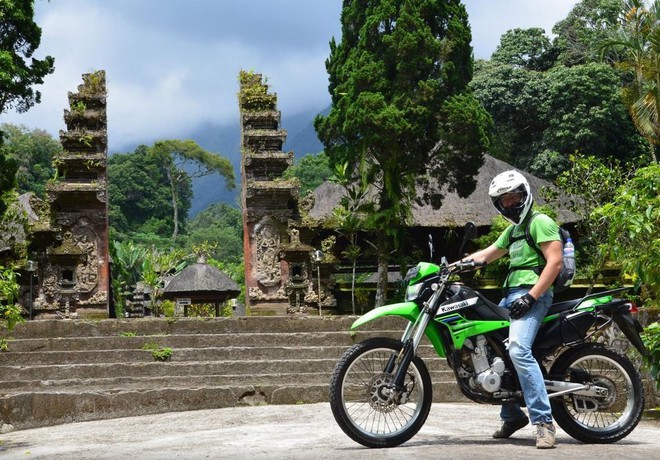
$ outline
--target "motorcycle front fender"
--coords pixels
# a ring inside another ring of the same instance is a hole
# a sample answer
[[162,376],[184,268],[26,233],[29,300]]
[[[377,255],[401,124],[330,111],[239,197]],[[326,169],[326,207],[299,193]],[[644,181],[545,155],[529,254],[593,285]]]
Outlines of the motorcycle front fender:
[[[355,329],[363,325],[379,318],[391,316],[399,316],[413,323],[417,320],[420,314],[420,308],[413,302],[404,302],[378,307],[368,312],[360,317],[352,324],[351,329]],[[440,357],[446,357],[446,351],[434,322],[430,321],[425,330],[425,334],[433,346]]]

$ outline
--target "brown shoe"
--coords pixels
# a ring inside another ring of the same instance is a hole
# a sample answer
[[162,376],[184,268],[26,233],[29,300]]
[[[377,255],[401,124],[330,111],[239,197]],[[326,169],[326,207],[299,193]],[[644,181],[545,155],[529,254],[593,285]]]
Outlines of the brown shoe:
[[493,433],[493,438],[499,439],[503,439],[508,438],[514,433],[519,430],[528,425],[529,420],[525,415],[525,417],[512,421],[503,423],[500,429]]
[[539,449],[547,449],[555,447],[556,443],[555,434],[556,436],[556,429],[552,423],[541,423],[536,426],[536,447]]

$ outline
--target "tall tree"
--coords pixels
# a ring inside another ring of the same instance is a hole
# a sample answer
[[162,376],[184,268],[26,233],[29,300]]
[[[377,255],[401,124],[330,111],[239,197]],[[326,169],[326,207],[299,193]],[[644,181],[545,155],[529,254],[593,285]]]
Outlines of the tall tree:
[[621,5],[621,0],[582,0],[576,4],[566,17],[554,25],[552,31],[556,36],[554,44],[558,52],[558,60],[562,65],[569,66],[598,62],[598,45],[616,25]]
[[[151,154],[157,159],[164,170],[170,184],[174,227],[171,240],[176,240],[179,230],[179,220],[178,185],[192,179],[215,173],[220,174],[225,180],[226,187],[231,190],[235,185],[233,166],[228,159],[202,149],[198,144],[191,140],[168,140],[156,142],[151,149]],[[186,164],[196,168],[190,172],[183,168]]]
[[[492,155],[551,180],[569,165],[568,156],[577,152],[602,158],[613,157],[625,160],[644,154],[646,149],[644,140],[638,135],[620,97],[621,74],[605,64],[592,62],[572,66],[556,65],[546,71],[540,71],[529,67],[519,55],[528,56],[530,38],[521,33],[507,35],[507,46],[497,49],[509,52],[494,54],[492,61],[478,61],[475,76],[471,84],[474,93],[495,120]],[[518,46],[512,41],[517,38],[522,40]]]
[[[34,53],[40,44],[41,36],[41,30],[34,21],[33,0],[15,0],[13,1],[0,1],[0,115],[9,109],[13,108],[20,112],[25,112],[36,103],[40,103],[40,92],[33,89],[33,85],[43,83],[43,78],[54,71],[54,59],[48,55],[43,61],[32,57]],[[5,153],[0,149],[0,217],[7,208],[3,195],[15,187],[15,176],[18,166],[14,160],[7,158]],[[0,130],[0,148],[3,143],[3,134]]]
[[617,30],[611,33],[603,43],[601,48],[604,52],[617,48],[622,49],[622,54],[614,65],[633,75],[629,82],[624,86],[623,93],[624,99],[637,129],[648,142],[650,147],[650,157],[653,162],[657,161],[655,150],[660,142],[660,0],[653,0],[648,8],[644,0],[626,0],[623,5],[620,24]]
[[191,140],[170,140],[156,142],[152,147],[139,146],[134,153],[112,156],[109,161],[108,173],[109,177],[109,214],[111,226],[116,230],[123,233],[141,232],[152,233],[163,236],[165,232],[170,232],[172,241],[176,240],[180,227],[186,220],[192,197],[192,179],[216,172],[224,178],[227,188],[235,187],[233,167],[228,159],[207,151]]
[[376,304],[381,305],[385,299],[388,259],[397,246],[402,229],[408,221],[413,203],[418,200],[439,206],[446,192],[455,190],[465,197],[475,188],[474,176],[483,162],[483,153],[489,143],[486,134],[491,119],[465,87],[472,77],[471,34],[464,6],[457,0],[344,0],[341,14],[342,36],[340,43],[330,42],[330,56],[326,62],[332,106],[329,115],[316,117],[315,126],[332,166],[347,163],[356,173],[354,178],[374,185],[377,189],[377,208],[369,218],[370,229],[377,231],[378,261],[378,284]]
[[552,67],[556,60],[556,56],[557,52],[549,39],[545,34],[544,29],[538,28],[521,29],[517,28],[508,31],[501,37],[499,45],[491,57],[492,62],[504,63],[530,70],[544,71]]
[[54,57],[48,56],[41,60],[32,57],[41,42],[41,30],[34,21],[34,0],[13,0],[0,2],[0,114],[11,107],[20,112],[25,112],[36,103],[40,103],[41,93],[33,89],[33,85],[42,84],[44,77],[54,71]]

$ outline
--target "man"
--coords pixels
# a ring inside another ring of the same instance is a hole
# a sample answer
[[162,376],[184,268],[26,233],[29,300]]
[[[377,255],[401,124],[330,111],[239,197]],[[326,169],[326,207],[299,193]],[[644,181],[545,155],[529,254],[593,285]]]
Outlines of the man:
[[[508,351],[518,376],[529,415],[529,419],[517,404],[505,403],[501,408],[502,427],[492,435],[496,438],[507,438],[530,422],[536,426],[536,448],[552,448],[555,444],[555,433],[549,400],[540,366],[532,355],[532,345],[541,324],[553,300],[552,285],[562,266],[562,247],[558,226],[553,219],[543,214],[535,214],[531,211],[533,199],[528,182],[521,173],[512,170],[497,175],[490,184],[489,193],[494,205],[503,217],[512,223],[492,245],[471,255],[474,261],[489,263],[509,253],[509,272],[504,284],[505,295],[499,305],[509,309],[511,318]],[[541,250],[543,257],[526,242],[525,233],[528,223],[532,239]]]

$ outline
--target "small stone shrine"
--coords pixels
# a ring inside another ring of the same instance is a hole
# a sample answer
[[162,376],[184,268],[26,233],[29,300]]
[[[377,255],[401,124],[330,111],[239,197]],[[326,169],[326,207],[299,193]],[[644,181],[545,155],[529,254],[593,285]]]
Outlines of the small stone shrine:
[[35,316],[82,317],[108,317],[109,288],[107,198],[106,168],[107,164],[107,132],[105,71],[98,71],[83,75],[83,84],[79,86],[77,93],[68,93],[70,109],[64,111],[64,120],[68,130],[59,132],[63,150],[54,160],[56,179],[47,185],[48,205],[38,221],[32,226],[33,240],[30,250],[37,257],[37,290],[33,305]]

